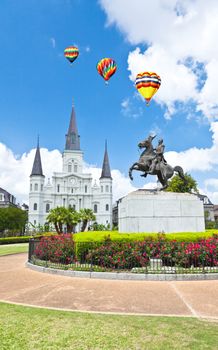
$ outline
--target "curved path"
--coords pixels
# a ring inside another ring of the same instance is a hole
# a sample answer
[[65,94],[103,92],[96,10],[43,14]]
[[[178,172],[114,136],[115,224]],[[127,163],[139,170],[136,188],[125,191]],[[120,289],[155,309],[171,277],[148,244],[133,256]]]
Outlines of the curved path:
[[45,307],[78,311],[143,314],[150,315],[167,315],[201,317],[218,319],[218,281],[133,281],[103,280],[67,277],[42,273],[26,268],[25,263],[27,259],[27,254],[18,254],[0,257],[0,301]]

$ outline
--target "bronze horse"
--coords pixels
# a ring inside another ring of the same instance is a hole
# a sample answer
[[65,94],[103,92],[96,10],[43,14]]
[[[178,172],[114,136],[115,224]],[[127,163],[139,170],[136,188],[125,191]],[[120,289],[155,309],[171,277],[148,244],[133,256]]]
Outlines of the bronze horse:
[[136,162],[130,167],[129,172],[129,176],[131,180],[133,180],[132,171],[135,170],[144,172],[145,173],[140,176],[146,177],[148,173],[152,175],[157,175],[159,181],[162,185],[161,191],[167,188],[168,186],[168,179],[169,179],[173,176],[174,172],[177,172],[180,177],[184,182],[186,181],[183,170],[180,166],[177,166],[173,167],[168,164],[167,163],[163,157],[162,161],[157,163],[152,173],[150,172],[149,171],[152,161],[156,156],[156,154],[153,147],[152,142],[156,135],[151,137],[151,134],[148,138],[138,144],[139,149],[145,148],[145,149],[141,154],[138,162]]

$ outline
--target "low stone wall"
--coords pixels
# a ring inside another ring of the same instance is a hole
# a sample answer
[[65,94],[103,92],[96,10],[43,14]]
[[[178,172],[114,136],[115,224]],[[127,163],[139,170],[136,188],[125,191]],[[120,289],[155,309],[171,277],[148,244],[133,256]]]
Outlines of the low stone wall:
[[153,281],[185,281],[208,280],[218,280],[218,273],[193,274],[151,274],[145,274],[141,273],[139,274],[135,273],[113,272],[95,272],[81,271],[63,270],[38,266],[31,263],[27,262],[26,267],[36,271],[40,272],[69,277],[84,278],[105,279],[114,280],[130,280]]

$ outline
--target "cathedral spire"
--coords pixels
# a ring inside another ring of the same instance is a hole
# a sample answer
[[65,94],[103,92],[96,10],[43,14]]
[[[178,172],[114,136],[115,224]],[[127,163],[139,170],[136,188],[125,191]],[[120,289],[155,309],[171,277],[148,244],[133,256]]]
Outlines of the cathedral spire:
[[75,111],[74,106],[74,101],[72,104],[72,109],[70,121],[68,132],[66,135],[66,139],[65,150],[80,150],[80,137],[78,134],[77,126],[76,121]]
[[42,176],[44,177],[42,169],[41,158],[39,144],[39,135],[37,138],[37,145],[34,161],[31,174],[30,176],[34,176],[34,175],[38,176]]
[[107,149],[107,141],[105,141],[105,150],[103,163],[102,167],[102,171],[100,179],[104,178],[108,178],[112,179],[111,174],[109,161]]

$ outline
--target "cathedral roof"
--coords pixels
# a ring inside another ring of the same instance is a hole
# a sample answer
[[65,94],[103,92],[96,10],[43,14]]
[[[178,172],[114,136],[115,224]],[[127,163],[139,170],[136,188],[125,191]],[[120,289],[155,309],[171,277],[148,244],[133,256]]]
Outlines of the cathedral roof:
[[37,147],[36,151],[33,165],[31,175],[29,176],[33,176],[35,175],[40,176],[44,176],[43,173],[42,169],[41,158],[39,144],[39,139],[37,143]]
[[74,106],[73,104],[70,121],[68,132],[66,135],[66,139],[65,150],[80,150],[80,137],[78,134],[77,126],[76,122],[76,118]]
[[107,149],[107,142],[105,142],[105,150],[103,163],[102,167],[102,171],[100,179],[104,178],[108,178],[112,179],[111,174],[109,160]]

